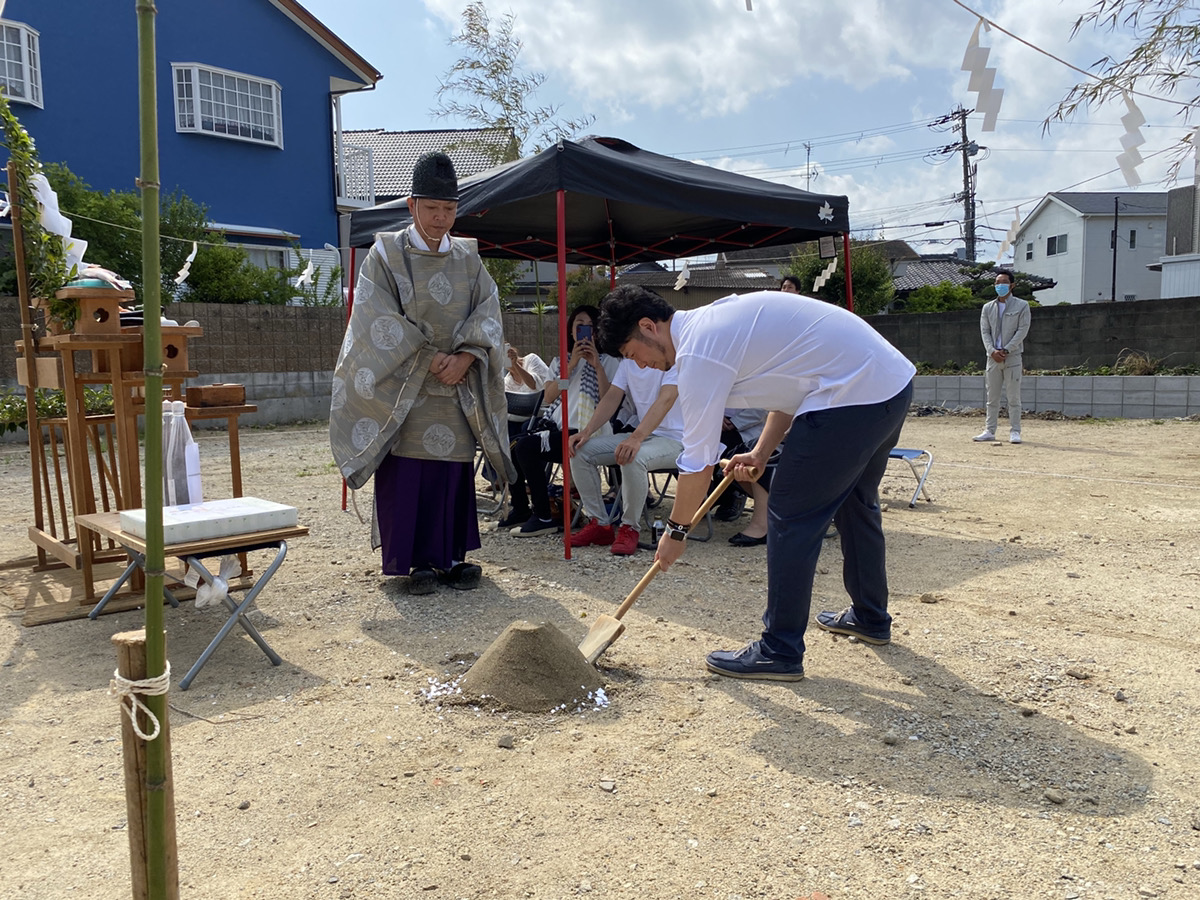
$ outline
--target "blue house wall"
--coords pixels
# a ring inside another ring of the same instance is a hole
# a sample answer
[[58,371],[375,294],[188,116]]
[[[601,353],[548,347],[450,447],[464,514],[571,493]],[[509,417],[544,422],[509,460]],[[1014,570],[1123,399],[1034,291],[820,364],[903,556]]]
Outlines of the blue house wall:
[[[164,195],[178,188],[208,208],[210,221],[296,233],[304,247],[321,247],[324,242],[338,243],[330,77],[362,83],[359,77],[268,0],[207,0],[159,4],[156,19],[157,97],[160,175]],[[137,63],[137,25],[134,4],[125,0],[7,0],[3,17],[39,31],[44,109],[14,101],[11,108],[35,140],[42,163],[63,162],[94,189],[133,190],[140,169]],[[195,63],[273,81],[280,85],[283,148],[215,135],[176,132],[172,63]]]

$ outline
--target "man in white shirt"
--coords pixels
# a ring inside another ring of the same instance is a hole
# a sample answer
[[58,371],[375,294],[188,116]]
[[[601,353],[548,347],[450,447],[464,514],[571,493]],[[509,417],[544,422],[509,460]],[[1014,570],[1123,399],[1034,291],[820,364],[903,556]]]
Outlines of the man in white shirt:
[[984,431],[972,439],[978,442],[995,441],[1002,392],[1006,395],[1010,429],[1010,443],[1021,444],[1021,405],[1020,390],[1023,367],[1023,342],[1031,325],[1031,314],[1028,302],[1011,294],[1013,279],[1008,271],[1000,271],[995,278],[996,299],[988,302],[981,309],[980,326],[981,336],[987,357],[985,374],[986,386],[986,419]]
[[601,345],[646,368],[677,369],[684,436],[676,494],[666,533],[656,554],[664,571],[683,554],[688,524],[705,497],[720,450],[720,433],[725,407],[768,409],[767,424],[752,450],[728,461],[739,480],[751,481],[750,468],[762,472],[772,451],[788,433],[770,488],[768,538],[768,598],[762,637],[738,651],[709,653],[707,669],[725,676],[795,681],[803,678],[804,635],[810,610],[813,580],[824,534],[831,520],[838,526],[844,558],[843,579],[853,605],[840,612],[820,612],[817,626],[879,645],[890,642],[885,546],[878,492],[891,449],[896,445],[911,398],[915,367],[861,318],[839,307],[812,298],[771,291],[728,297],[696,310],[676,311],[655,293],[630,285],[607,295],[598,325]]
[[[640,368],[630,360],[622,360],[606,392],[588,425],[568,439],[572,458],[577,461],[570,469],[589,523],[571,535],[571,546],[578,547],[593,545],[608,546],[613,555],[633,555],[638,548],[639,526],[648,494],[648,473],[653,470],[673,467],[682,447],[682,418],[676,403],[678,391],[674,372]],[[613,465],[621,466],[621,515],[619,527],[615,532],[603,499],[600,468]],[[595,430],[618,410],[627,394],[632,400],[639,422],[632,433],[593,437]]]

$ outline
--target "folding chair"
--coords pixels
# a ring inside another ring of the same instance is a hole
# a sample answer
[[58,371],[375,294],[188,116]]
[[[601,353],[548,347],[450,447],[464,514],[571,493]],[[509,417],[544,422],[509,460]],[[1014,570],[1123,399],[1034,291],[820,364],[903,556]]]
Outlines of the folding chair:
[[[544,393],[539,390],[527,392],[505,392],[508,415],[522,417],[521,429],[524,429],[540,409]],[[506,503],[508,499],[508,489],[506,485],[499,491],[487,490],[485,498],[477,493],[477,510],[486,515],[506,514]],[[481,472],[494,478],[494,473],[484,470],[484,456],[482,450],[477,450],[474,473],[478,476]]]
[[927,502],[933,502],[925,486],[929,474],[933,464],[933,456],[928,450],[896,447],[891,450],[889,456],[889,460],[902,460],[907,462],[914,476],[917,480],[917,486],[909,503],[909,508],[915,508],[918,498],[923,494]]

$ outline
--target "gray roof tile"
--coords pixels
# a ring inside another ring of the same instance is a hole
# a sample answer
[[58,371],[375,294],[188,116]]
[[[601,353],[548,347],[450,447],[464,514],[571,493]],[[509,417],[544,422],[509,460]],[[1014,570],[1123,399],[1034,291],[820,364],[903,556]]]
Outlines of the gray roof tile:
[[480,149],[480,144],[496,148],[497,155],[503,154],[513,140],[511,129],[468,129],[388,132],[382,129],[366,130],[343,130],[343,139],[347,145],[371,148],[372,154],[376,202],[383,202],[408,196],[411,189],[412,171],[418,158],[426,152],[441,150],[446,152],[454,163],[459,180],[494,167],[496,157]]
[[[766,276],[748,276],[735,269],[690,269],[687,286],[698,288],[717,288],[735,290],[772,290],[777,288],[778,282],[777,278]],[[679,275],[679,271],[663,271],[659,272],[638,271],[622,273],[617,277],[618,284],[633,284],[656,289],[673,289]]]
[[1128,215],[1165,215],[1167,207],[1167,192],[1053,192],[1051,196],[1086,215],[1113,215],[1114,198],[1119,198],[1118,213]]

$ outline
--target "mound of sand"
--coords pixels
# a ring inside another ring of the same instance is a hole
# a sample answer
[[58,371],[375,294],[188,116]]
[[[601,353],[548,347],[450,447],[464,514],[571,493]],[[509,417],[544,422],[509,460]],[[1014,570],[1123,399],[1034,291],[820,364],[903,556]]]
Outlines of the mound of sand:
[[595,668],[589,664],[572,641],[551,623],[535,624],[520,620],[507,627],[464,676],[460,686],[464,694],[477,698],[494,698],[509,707],[528,712],[548,711],[564,705],[571,706],[588,702],[589,696],[604,685]]

